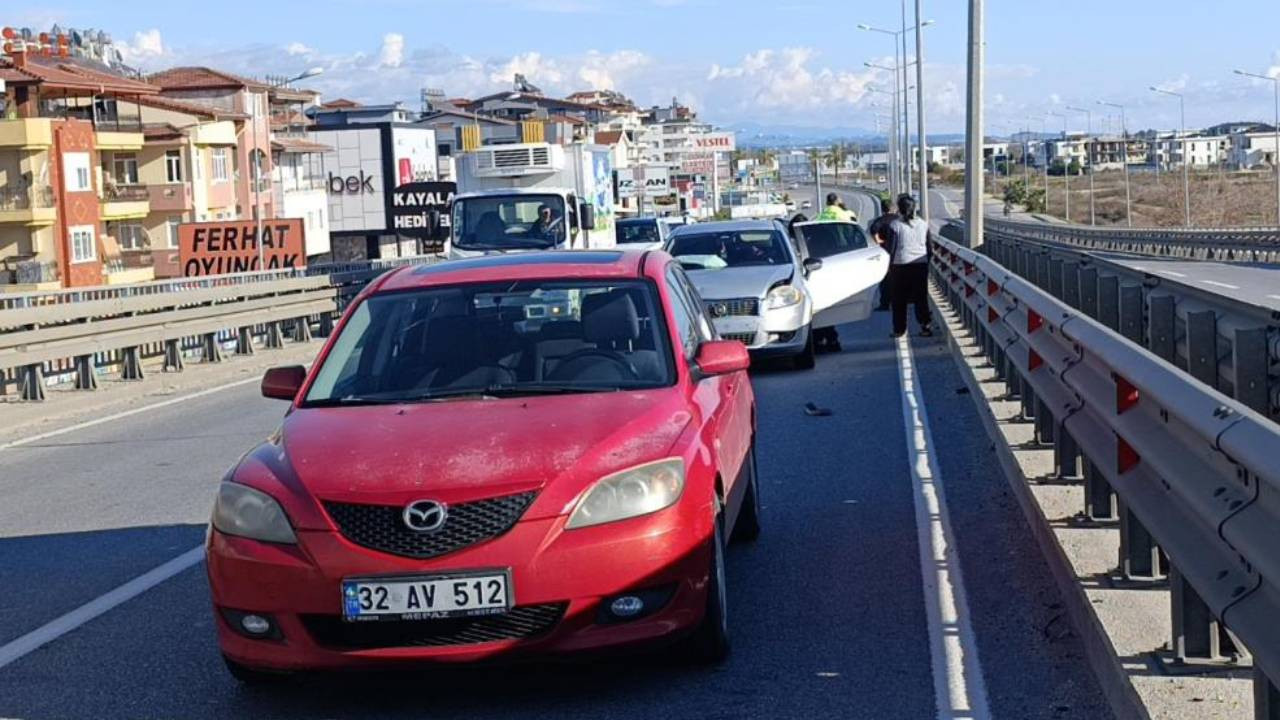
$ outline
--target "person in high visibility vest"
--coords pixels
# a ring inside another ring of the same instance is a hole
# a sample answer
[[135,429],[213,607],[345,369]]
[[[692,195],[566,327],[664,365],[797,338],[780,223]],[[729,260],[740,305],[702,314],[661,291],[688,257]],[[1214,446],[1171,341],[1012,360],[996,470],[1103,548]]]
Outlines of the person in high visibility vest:
[[838,196],[833,192],[826,195],[826,205],[822,211],[814,218],[817,221],[833,221],[856,222],[856,218],[854,214],[842,207]]

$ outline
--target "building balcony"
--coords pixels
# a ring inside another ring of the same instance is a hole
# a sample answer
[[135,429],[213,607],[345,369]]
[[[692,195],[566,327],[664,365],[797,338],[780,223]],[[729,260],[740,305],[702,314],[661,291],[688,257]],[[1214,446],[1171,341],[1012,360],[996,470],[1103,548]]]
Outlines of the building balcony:
[[53,190],[48,186],[22,187],[7,185],[0,187],[0,223],[18,223],[31,226],[46,226],[54,223],[57,215]]
[[151,211],[164,211],[183,212],[191,210],[193,206],[192,186],[188,183],[167,183],[147,185],[148,198]]
[[110,151],[134,151],[142,149],[144,142],[144,137],[141,131],[106,129],[99,128],[95,132],[96,149]]
[[101,202],[101,216],[104,221],[115,221],[129,219],[143,219],[150,213],[150,194],[147,186],[139,185],[121,185],[107,188],[104,192]]
[[20,119],[0,119],[0,147],[24,149],[37,149],[50,147],[52,143],[52,131],[51,122],[45,118],[24,118]]

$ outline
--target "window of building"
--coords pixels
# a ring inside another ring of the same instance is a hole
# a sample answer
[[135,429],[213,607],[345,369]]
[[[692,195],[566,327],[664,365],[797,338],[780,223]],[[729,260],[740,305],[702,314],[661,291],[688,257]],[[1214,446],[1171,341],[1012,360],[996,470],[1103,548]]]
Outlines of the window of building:
[[78,263],[94,261],[96,256],[95,227],[90,225],[74,226],[68,230],[71,241],[72,263]]
[[168,248],[179,248],[179,226],[182,219],[178,216],[169,216],[166,222]]
[[227,148],[223,147],[219,147],[212,150],[211,167],[211,177],[214,182],[224,182],[228,180],[230,176]]
[[122,249],[127,250],[144,250],[149,248],[146,231],[140,224],[134,223],[121,223],[116,226],[116,238]]
[[90,154],[86,152],[69,152],[63,154],[63,164],[66,176],[65,180],[66,190],[70,192],[80,192],[92,190],[90,170]]
[[165,154],[166,178],[168,183],[179,183],[183,182],[182,161],[181,150],[168,150]]
[[113,176],[114,180],[117,185],[134,185],[138,184],[138,162],[135,153],[116,153],[113,157]]
[[192,159],[192,169],[193,179],[198,180],[203,179],[203,151],[198,149],[193,152]]

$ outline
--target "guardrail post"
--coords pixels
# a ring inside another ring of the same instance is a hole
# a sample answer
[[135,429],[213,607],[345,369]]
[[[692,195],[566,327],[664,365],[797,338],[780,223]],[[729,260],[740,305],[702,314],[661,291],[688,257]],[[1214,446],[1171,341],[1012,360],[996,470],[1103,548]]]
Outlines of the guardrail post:
[[1211,310],[1196,312],[1188,312],[1186,317],[1188,354],[1188,372],[1196,379],[1216,389],[1218,385],[1218,351],[1216,314]]
[[43,401],[45,397],[43,369],[40,364],[30,364],[19,369],[20,383],[20,398],[28,401]]
[[223,357],[221,347],[216,332],[212,332],[203,334],[201,342],[202,351],[204,362],[209,363],[218,363],[223,361]]
[[278,349],[284,346],[281,329],[281,325],[279,321],[271,321],[266,324],[266,332],[264,346],[270,349]]
[[1037,397],[1035,411],[1035,436],[1037,444],[1048,446],[1054,445],[1055,437],[1055,422],[1052,414],[1042,399]]
[[1119,276],[1100,276],[1098,283],[1098,320],[1107,327],[1118,332],[1120,328],[1119,297],[1120,292],[1119,288],[1120,284]]
[[1063,296],[1063,276],[1064,260],[1050,256],[1048,259],[1048,280],[1047,284],[1050,295],[1060,300],[1064,299]]
[[94,356],[91,354],[82,355],[76,356],[74,360],[75,368],[75,388],[81,390],[98,390],[98,386]]
[[1280,720],[1280,690],[1275,682],[1270,679],[1260,665],[1255,664],[1253,681],[1254,689],[1254,720]]
[[123,348],[121,352],[122,378],[129,381],[143,380],[145,375],[142,365],[141,358],[141,348],[135,346]]
[[328,337],[333,333],[335,322],[334,313],[325,312],[320,316],[319,331],[319,335],[323,337]]
[[163,372],[179,372],[185,369],[180,341],[177,337],[165,341]]
[[1189,660],[1218,661],[1234,657],[1239,652],[1226,627],[1212,613],[1209,607],[1177,568],[1171,564],[1169,570],[1173,650],[1177,662],[1185,663]]
[[1093,319],[1098,319],[1099,292],[1098,273],[1096,268],[1086,267],[1080,270],[1080,310]]
[[1055,429],[1055,465],[1059,479],[1066,480],[1075,480],[1080,479],[1081,475],[1078,446],[1074,439],[1061,422]]
[[255,353],[253,345],[252,330],[252,326],[244,326],[237,329],[237,338],[235,352],[238,355],[251,355]]
[[1080,284],[1080,264],[1076,262],[1064,262],[1062,269],[1062,298],[1065,303],[1075,309],[1081,309]]
[[1118,519],[1118,503],[1117,496],[1105,477],[1091,460],[1086,458],[1084,465],[1084,487],[1085,513],[1088,518],[1095,521],[1112,521]]
[[1034,421],[1036,417],[1039,406],[1038,400],[1032,387],[1027,379],[1023,377],[1021,398],[1022,402],[1021,417],[1023,421]]
[[1137,285],[1125,285],[1120,287],[1119,296],[1119,332],[1125,337],[1138,344],[1143,344],[1144,314],[1142,291],[1142,287]]
[[1167,561],[1155,540],[1130,509],[1121,502],[1120,507],[1120,565],[1121,573],[1126,579],[1151,581],[1165,579]]
[[1155,354],[1170,363],[1176,364],[1175,302],[1173,296],[1163,295],[1151,295],[1148,299],[1149,349]]
[[1234,377],[1234,395],[1237,400],[1266,417],[1271,417],[1270,397],[1268,391],[1268,369],[1269,365],[1266,328],[1235,330],[1232,346]]
[[295,319],[293,338],[295,342],[310,342],[313,338],[310,323],[310,318],[305,316]]

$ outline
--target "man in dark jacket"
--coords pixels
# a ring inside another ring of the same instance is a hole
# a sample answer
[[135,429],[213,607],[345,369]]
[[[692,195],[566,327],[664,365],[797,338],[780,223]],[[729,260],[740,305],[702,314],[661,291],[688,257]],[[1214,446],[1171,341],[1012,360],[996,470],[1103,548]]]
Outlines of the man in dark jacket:
[[[873,240],[879,244],[892,258],[894,251],[893,244],[894,234],[891,230],[892,222],[898,218],[889,200],[881,198],[881,214],[869,225],[869,232]],[[886,311],[890,309],[890,275],[886,274],[879,286],[879,303],[876,310],[881,311]]]

